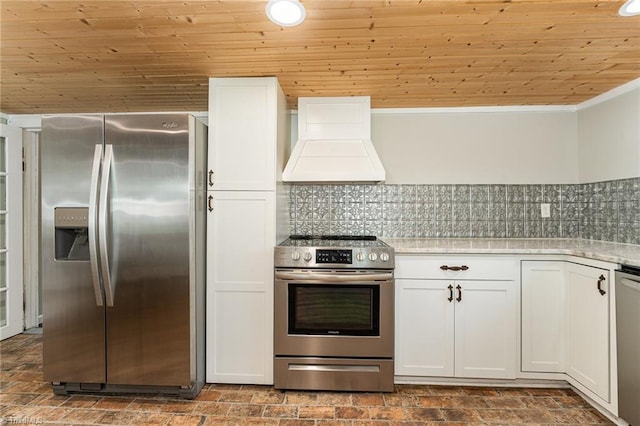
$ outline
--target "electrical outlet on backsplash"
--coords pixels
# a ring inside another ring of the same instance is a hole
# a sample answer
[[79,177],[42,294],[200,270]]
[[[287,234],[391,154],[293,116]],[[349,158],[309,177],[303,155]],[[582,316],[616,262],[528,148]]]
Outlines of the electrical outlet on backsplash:
[[[620,180],[580,184],[498,185],[463,185],[345,184],[289,184],[290,234],[317,234],[374,235],[384,237],[446,238],[579,238],[640,244],[640,177]],[[549,204],[549,217],[541,217],[541,203]]]

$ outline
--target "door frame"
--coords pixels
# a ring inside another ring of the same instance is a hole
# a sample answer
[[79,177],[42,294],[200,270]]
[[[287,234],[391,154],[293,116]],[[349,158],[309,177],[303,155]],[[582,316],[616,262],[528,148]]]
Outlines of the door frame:
[[40,255],[40,172],[39,168],[40,136],[42,114],[17,114],[6,116],[6,120],[9,125],[22,129],[22,141],[24,166],[23,177],[23,196],[24,246],[23,250],[24,256],[24,317],[25,329],[37,327],[42,324],[40,267],[41,262]]
[[24,289],[23,272],[24,264],[23,241],[23,211],[22,132],[21,128],[0,123],[0,133],[5,139],[6,183],[6,196],[7,200],[6,213],[6,261],[7,297],[6,301],[7,313],[7,325],[0,328],[0,341],[7,338],[20,333],[24,330]]
[[24,254],[25,258],[24,273],[25,298],[24,303],[25,329],[38,327],[42,325],[40,266],[40,252],[39,248],[40,228],[39,161],[40,134],[39,129],[25,129],[23,133],[24,165],[23,197],[24,215]]

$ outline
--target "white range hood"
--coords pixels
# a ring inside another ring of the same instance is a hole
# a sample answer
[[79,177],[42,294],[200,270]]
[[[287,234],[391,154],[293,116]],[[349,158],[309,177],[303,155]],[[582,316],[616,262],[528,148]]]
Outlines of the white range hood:
[[359,97],[300,97],[298,101],[298,127],[299,137],[283,173],[283,180],[290,182],[377,182],[385,181],[385,172],[371,140],[370,109],[370,96]]

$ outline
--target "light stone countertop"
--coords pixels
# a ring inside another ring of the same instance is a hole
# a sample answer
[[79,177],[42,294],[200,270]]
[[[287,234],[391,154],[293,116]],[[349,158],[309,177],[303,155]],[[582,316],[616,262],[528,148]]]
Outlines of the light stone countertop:
[[515,238],[511,239],[489,238],[388,238],[382,237],[381,240],[393,247],[396,254],[529,254],[568,255],[640,267],[640,245],[627,244],[581,239],[537,239]]

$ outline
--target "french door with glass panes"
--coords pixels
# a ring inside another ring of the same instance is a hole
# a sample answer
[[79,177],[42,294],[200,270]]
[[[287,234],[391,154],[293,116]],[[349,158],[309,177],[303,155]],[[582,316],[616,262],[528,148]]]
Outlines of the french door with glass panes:
[[[10,337],[23,331],[23,270],[22,217],[22,132],[20,128],[0,124],[0,340]],[[38,261],[37,258],[30,261]]]

